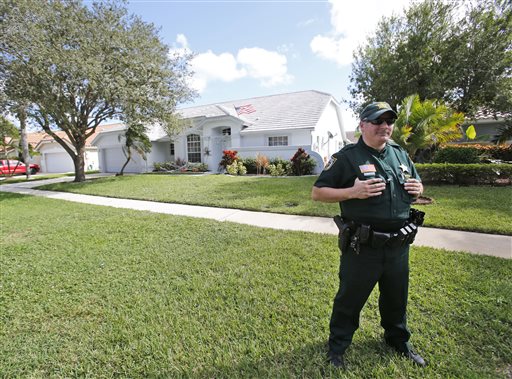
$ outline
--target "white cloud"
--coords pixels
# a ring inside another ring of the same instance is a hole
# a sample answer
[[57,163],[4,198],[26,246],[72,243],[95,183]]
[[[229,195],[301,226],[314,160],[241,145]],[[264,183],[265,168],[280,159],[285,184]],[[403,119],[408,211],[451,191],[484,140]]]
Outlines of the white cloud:
[[[228,52],[216,54],[210,50],[206,52],[196,54],[190,63],[195,76],[190,80],[189,85],[200,93],[204,92],[209,82],[216,81],[231,82],[243,78],[252,78],[258,80],[262,86],[268,87],[281,84],[289,84],[294,78],[287,73],[287,60],[286,55],[256,47],[255,47],[253,48],[244,48],[239,50],[236,56]],[[172,54],[182,54],[191,53],[186,36],[182,34],[179,34],[170,52]]]
[[245,77],[247,75],[247,71],[243,68],[239,69],[237,61],[233,55],[229,53],[222,53],[218,55],[214,54],[210,49],[207,52],[196,55],[191,62],[192,69],[197,77],[206,82],[212,80],[218,80],[228,82]]
[[174,43],[172,48],[170,50],[170,54],[176,54],[181,56],[182,55],[188,54],[191,52],[188,46],[188,42],[186,36],[182,34],[178,34],[176,38],[176,42]]
[[313,19],[307,19],[309,20],[302,21],[297,24],[297,26],[301,28],[306,27],[313,24],[317,22],[319,20]]
[[310,43],[310,47],[313,52],[321,58],[334,61],[340,65],[347,65],[351,63],[354,50],[365,41],[368,35],[376,29],[378,21],[384,16],[389,16],[394,13],[398,14],[409,4],[410,0],[389,0],[385,1],[377,0],[361,0],[348,2],[336,0],[329,0],[331,7],[331,23],[332,29],[328,34],[315,36]]
[[263,86],[268,87],[281,84],[288,84],[292,81],[293,77],[287,73],[287,57],[276,52],[270,51],[260,48],[254,47],[256,48],[244,48],[239,51],[237,57],[238,62],[247,68],[249,76],[253,78],[258,79]]

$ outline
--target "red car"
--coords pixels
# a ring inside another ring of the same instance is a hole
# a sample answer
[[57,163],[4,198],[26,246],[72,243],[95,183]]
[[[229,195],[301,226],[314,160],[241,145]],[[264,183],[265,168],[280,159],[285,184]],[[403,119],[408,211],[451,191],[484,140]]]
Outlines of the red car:
[[[7,175],[26,174],[27,166],[23,162],[16,160],[0,160],[0,175]],[[33,174],[39,172],[40,166],[36,164],[29,164],[30,173]]]

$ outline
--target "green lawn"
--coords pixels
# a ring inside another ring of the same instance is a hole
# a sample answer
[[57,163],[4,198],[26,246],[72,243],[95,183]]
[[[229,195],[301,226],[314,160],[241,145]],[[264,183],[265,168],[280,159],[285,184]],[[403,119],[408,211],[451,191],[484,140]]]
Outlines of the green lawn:
[[418,368],[392,354],[383,344],[377,309],[377,292],[373,293],[362,314],[361,326],[347,355],[348,374],[337,373],[326,367],[324,357],[332,299],[337,289],[338,253],[336,249],[336,237],[302,232],[286,232],[213,221],[124,210],[0,192],[0,377],[61,378],[67,377],[112,378],[446,378],[508,378],[512,371],[512,349],[511,260],[413,247],[411,253],[411,274],[409,318],[414,346],[432,363],[425,369]]
[[[189,176],[177,175],[136,175],[134,176],[101,178],[81,183],[62,183],[45,186],[42,188],[60,191],[68,191],[77,193],[187,204],[203,205],[292,214],[296,214],[331,217],[340,211],[338,205],[313,202],[310,197],[311,189],[316,177],[296,177],[278,178],[246,176],[238,177],[223,175]],[[426,212],[426,226],[512,235],[512,187],[472,186],[468,187],[450,186],[426,186],[425,195],[434,198],[434,204],[416,207]]]

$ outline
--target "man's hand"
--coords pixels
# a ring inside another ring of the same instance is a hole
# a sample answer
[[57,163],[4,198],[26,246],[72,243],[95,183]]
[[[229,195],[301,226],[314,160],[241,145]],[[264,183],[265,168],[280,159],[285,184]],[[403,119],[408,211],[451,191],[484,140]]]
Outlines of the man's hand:
[[353,198],[364,199],[381,195],[383,190],[385,190],[386,184],[382,179],[378,178],[365,180],[366,181],[361,181],[357,177],[352,188],[353,192]]
[[423,186],[421,182],[416,179],[408,179],[404,185],[404,189],[411,195],[417,198],[423,193]]

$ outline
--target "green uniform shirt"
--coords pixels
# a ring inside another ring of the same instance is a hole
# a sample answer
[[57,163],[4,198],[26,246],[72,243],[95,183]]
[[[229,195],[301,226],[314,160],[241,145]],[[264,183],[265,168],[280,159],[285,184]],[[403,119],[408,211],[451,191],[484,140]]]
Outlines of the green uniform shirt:
[[386,187],[381,195],[364,199],[353,199],[340,202],[340,206],[343,216],[357,222],[378,225],[380,229],[394,229],[405,220],[409,218],[410,207],[413,197],[404,189],[403,185],[408,178],[420,178],[412,162],[404,149],[392,141],[388,141],[384,149],[380,152],[366,145],[361,137],[357,143],[348,145],[333,155],[313,186],[320,187],[343,188],[352,187],[357,176],[361,181],[372,178],[383,178],[386,182]]

